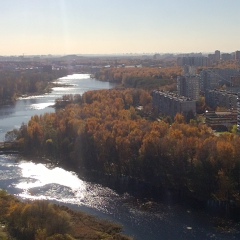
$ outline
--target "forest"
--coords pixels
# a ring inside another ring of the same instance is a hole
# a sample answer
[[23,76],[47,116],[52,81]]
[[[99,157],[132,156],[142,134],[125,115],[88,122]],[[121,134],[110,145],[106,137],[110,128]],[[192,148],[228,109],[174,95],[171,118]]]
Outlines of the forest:
[[[92,172],[100,172],[106,175],[146,182],[162,191],[167,189],[178,193],[182,196],[188,196],[201,201],[213,200],[225,202],[240,207],[240,138],[237,134],[227,133],[216,136],[212,130],[205,125],[193,120],[186,124],[184,117],[178,114],[173,123],[155,118],[152,109],[152,98],[150,92],[140,89],[114,89],[110,90],[90,91],[82,95],[66,96],[56,102],[60,104],[56,113],[47,114],[39,116],[33,116],[29,122],[20,128],[17,139],[24,153],[42,156],[46,156],[59,163],[73,167],[77,171],[82,168]],[[64,102],[65,108],[61,107]]]
[[159,88],[160,89],[169,91],[176,90],[176,78],[182,74],[182,67],[167,67],[163,68],[139,67],[133,67],[129,68],[125,67],[121,67],[119,68],[102,68],[101,71],[95,74],[95,78],[102,81],[106,81],[118,83],[127,88],[142,88],[150,90]]
[[45,92],[50,91],[49,83],[57,78],[62,77],[66,75],[66,70],[54,70],[50,73],[37,70],[32,70],[26,69],[28,70],[4,71],[0,71],[0,106],[5,104],[14,103],[17,97],[24,95],[41,94]]
[[26,202],[22,202],[0,189],[0,239],[3,240],[11,239],[20,240],[63,240],[86,239],[98,240],[98,239],[128,240],[132,239],[121,234],[122,228],[118,225],[103,220],[99,220],[82,212],[76,212],[64,206],[61,206],[41,200]]

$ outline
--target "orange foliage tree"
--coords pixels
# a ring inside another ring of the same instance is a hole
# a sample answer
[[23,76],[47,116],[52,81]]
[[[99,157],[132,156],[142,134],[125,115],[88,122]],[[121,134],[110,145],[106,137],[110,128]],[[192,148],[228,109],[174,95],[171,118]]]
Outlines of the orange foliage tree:
[[[140,89],[110,90],[93,91],[85,93],[79,103],[71,104],[53,114],[48,114],[38,117],[33,117],[28,124],[20,129],[19,138],[24,146],[26,152],[45,154],[56,158],[65,164],[109,174],[116,176],[126,176],[149,182],[157,187],[174,189],[180,193],[187,193],[201,199],[215,198],[223,200],[237,199],[240,191],[240,162],[239,136],[235,134],[225,134],[216,137],[211,130],[204,125],[190,124],[185,123],[183,116],[177,114],[175,122],[171,125],[163,121],[153,121],[147,119],[148,113],[147,109],[151,106],[151,97],[149,93]],[[137,107],[142,104],[142,111]]]

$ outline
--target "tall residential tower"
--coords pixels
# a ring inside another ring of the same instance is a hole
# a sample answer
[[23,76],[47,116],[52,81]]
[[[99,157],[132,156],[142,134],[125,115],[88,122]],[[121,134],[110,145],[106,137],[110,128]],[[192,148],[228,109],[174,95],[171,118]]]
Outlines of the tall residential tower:
[[196,73],[196,68],[191,66],[184,66],[184,76],[179,76],[177,79],[177,87],[178,95],[180,96],[184,96],[193,100],[198,100],[200,92],[200,79],[198,75]]

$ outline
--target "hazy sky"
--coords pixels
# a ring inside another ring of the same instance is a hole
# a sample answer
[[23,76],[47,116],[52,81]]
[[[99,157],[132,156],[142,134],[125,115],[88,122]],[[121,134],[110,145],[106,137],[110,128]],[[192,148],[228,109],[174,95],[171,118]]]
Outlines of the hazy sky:
[[41,54],[87,54],[134,53],[152,53],[156,52],[163,53],[170,52],[174,53],[187,52],[212,52],[218,49],[222,52],[232,52],[240,49],[240,0],[2,0],[0,4],[0,55]]

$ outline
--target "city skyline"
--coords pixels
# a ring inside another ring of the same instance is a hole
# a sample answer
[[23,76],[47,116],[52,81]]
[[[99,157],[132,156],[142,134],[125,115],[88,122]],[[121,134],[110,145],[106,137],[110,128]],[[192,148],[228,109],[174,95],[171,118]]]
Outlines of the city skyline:
[[207,1],[173,0],[169,1],[157,0],[135,0],[127,1],[91,0],[87,1],[81,0],[43,0],[39,1],[21,0],[8,0],[1,3],[2,12],[0,17],[1,23],[0,29],[1,33],[0,55],[26,55],[57,54],[61,55],[70,54],[113,54],[136,53],[164,53],[213,52],[217,49],[223,52],[233,52],[239,49],[240,35],[238,28],[240,21],[238,14],[240,7],[240,2],[236,0],[217,0]]

